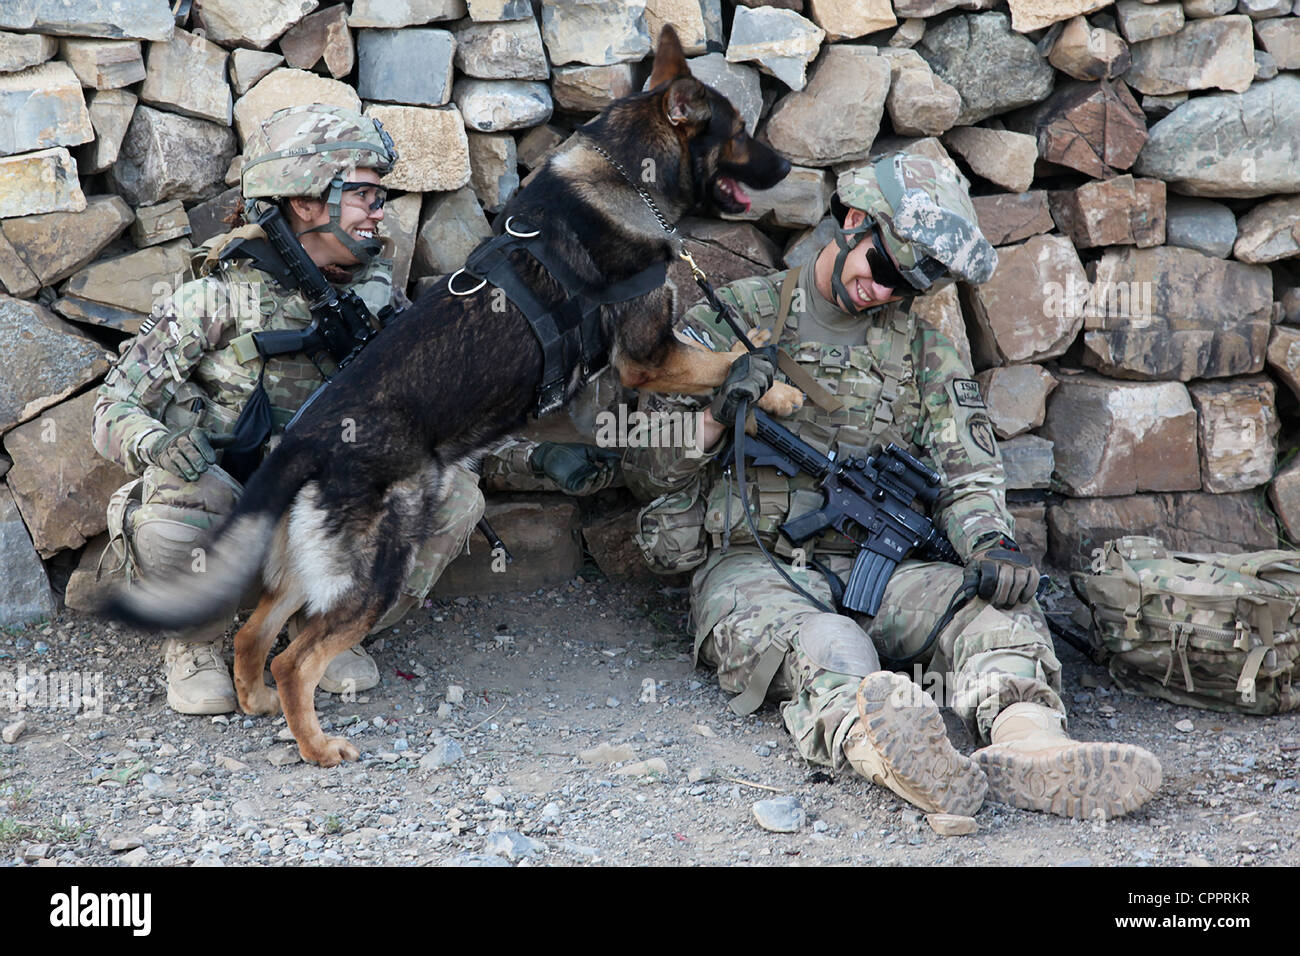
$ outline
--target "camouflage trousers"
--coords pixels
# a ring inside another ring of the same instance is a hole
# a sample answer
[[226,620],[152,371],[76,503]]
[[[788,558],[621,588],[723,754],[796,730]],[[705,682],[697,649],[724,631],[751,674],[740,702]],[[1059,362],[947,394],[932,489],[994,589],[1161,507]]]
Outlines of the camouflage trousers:
[[[120,549],[129,576],[141,576],[188,569],[193,559],[192,552],[203,535],[234,509],[243,488],[220,467],[212,466],[192,483],[155,466],[149,466],[142,477],[122,487],[113,495],[109,508],[110,549]],[[412,608],[422,601],[451,560],[463,552],[486,506],[475,473],[455,466],[449,470],[446,498],[435,514],[434,531],[417,552],[411,571],[402,585],[401,597],[377,624],[371,633],[393,626]]]
[[[908,561],[899,565],[888,584],[877,616],[825,614],[789,586],[756,549],[734,548],[724,554],[716,554],[692,576],[691,619],[697,656],[716,668],[722,690],[738,694],[731,706],[737,713],[752,713],[766,700],[781,702],[782,717],[800,753],[809,761],[838,767],[843,761],[842,745],[858,717],[855,692],[862,676],[880,669],[879,653],[898,660],[918,651],[962,584],[963,568],[943,563]],[[951,706],[980,742],[987,742],[994,718],[1008,705],[1021,700],[1040,703],[1065,716],[1060,695],[1060,669],[1042,613],[1035,602],[1004,612],[976,597],[957,612],[913,672],[941,706]],[[828,585],[816,569],[785,567],[793,579],[828,606],[833,606]],[[844,581],[852,562],[848,557],[830,556],[822,561]]]

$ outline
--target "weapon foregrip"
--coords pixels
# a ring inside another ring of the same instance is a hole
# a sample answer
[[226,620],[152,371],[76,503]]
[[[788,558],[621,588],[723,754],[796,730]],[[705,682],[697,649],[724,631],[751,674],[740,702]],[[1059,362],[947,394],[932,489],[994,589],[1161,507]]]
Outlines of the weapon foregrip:
[[260,353],[267,357],[285,354],[302,353],[314,353],[323,348],[325,343],[309,329],[304,331],[290,330],[278,330],[254,333],[254,340]]

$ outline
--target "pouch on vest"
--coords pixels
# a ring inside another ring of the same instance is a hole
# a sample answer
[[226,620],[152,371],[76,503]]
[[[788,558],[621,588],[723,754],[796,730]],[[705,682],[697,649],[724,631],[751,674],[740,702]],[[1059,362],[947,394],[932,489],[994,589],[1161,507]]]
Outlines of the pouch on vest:
[[1219,711],[1266,715],[1300,708],[1300,686],[1292,684],[1300,654],[1300,551],[1277,550],[1231,555],[1170,552],[1154,537],[1130,536],[1109,541],[1096,557],[1091,573],[1077,572],[1070,577],[1076,592],[1089,607],[1092,638],[1110,654],[1109,669],[1120,688],[1177,703]]
[[695,481],[685,489],[661,496],[648,504],[638,515],[638,530],[635,539],[652,572],[668,574],[691,570],[703,563],[707,555],[704,528],[704,505],[699,499],[699,482]]
[[263,375],[259,374],[258,380],[236,421],[233,431],[233,442],[226,447],[221,458],[221,467],[237,481],[244,484],[261,463],[265,444],[271,435],[274,423],[270,401],[263,384]]

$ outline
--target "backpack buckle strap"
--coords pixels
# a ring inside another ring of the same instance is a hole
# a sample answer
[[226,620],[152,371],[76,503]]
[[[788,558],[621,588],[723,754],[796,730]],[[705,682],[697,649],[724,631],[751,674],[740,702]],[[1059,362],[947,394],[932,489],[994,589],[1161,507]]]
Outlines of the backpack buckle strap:
[[1189,693],[1195,693],[1195,687],[1187,657],[1187,647],[1194,628],[1189,624],[1180,624],[1175,627],[1175,633],[1177,654],[1180,662],[1186,688]]
[[[1130,605],[1123,610],[1125,620],[1124,635],[1124,640],[1128,642],[1135,642],[1139,640],[1140,636],[1138,628],[1138,622],[1140,618],[1140,613],[1136,605]],[[1175,638],[1177,633],[1175,628]]]
[[1256,678],[1265,657],[1272,647],[1262,644],[1251,649],[1247,656],[1241,672],[1236,683],[1236,690],[1241,696],[1243,702],[1250,705],[1256,701]]

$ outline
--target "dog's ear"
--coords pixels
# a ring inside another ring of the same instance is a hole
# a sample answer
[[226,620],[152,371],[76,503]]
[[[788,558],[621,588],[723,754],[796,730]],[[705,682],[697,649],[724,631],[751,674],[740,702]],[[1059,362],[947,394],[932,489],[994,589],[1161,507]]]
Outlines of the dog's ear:
[[654,89],[665,83],[677,78],[691,75],[685,57],[680,41],[672,24],[665,24],[660,34],[650,79],[649,88]]
[[685,123],[699,123],[708,120],[709,112],[703,85],[692,76],[678,78],[673,81],[666,92],[664,106],[666,115],[670,123],[675,126]]

